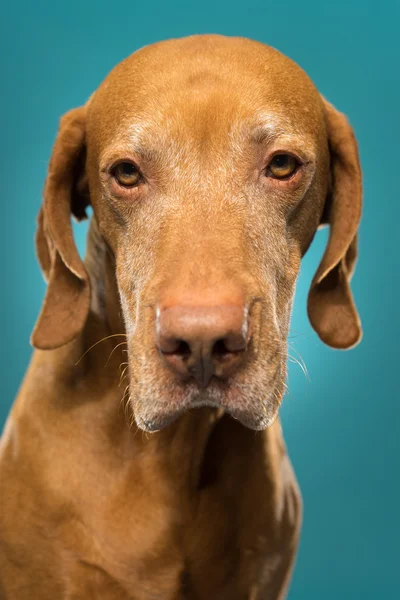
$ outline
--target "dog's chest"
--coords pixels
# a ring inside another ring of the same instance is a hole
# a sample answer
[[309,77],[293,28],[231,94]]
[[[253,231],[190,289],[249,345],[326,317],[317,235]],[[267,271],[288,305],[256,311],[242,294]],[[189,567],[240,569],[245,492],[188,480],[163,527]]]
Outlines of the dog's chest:
[[266,516],[258,506],[258,516],[250,515],[246,522],[236,502],[232,503],[220,490],[206,490],[197,501],[196,506],[189,507],[176,499],[173,507],[151,500],[145,506],[132,500],[131,508],[122,510],[112,505],[107,511],[97,508],[98,519],[84,522],[79,517],[63,527],[62,562],[71,564],[68,557],[75,557],[73,568],[69,572],[69,598],[101,598],[105,600],[204,600],[215,598],[222,600],[255,600],[260,597],[258,593],[260,581],[265,583],[269,572],[273,573],[279,557],[273,536],[265,525]]
[[[177,484],[177,467],[172,472],[152,460],[132,463],[131,468],[107,464],[104,452],[101,462],[88,453],[83,454],[70,444],[56,452],[29,454],[21,444],[18,455],[3,462],[10,470],[7,479],[13,490],[3,514],[5,541],[10,544],[4,557],[15,555],[26,564],[14,572],[15,565],[4,567],[11,586],[18,582],[18,593],[8,597],[29,600],[35,595],[24,596],[22,590],[29,589],[30,582],[37,583],[41,600],[95,598],[110,600],[258,600],[273,574],[287,543],[282,531],[287,524],[284,510],[277,510],[276,496],[269,471],[261,462],[252,461],[252,470],[246,469],[251,457],[241,462],[226,452],[205,488],[187,493],[187,485]],[[26,478],[26,464],[30,471],[29,486]],[[21,507],[15,502],[21,497]],[[245,456],[245,447],[239,456]]]
[[75,556],[74,567],[69,571],[68,598],[92,598],[100,597],[105,600],[205,600],[212,598],[234,600],[257,599],[258,595],[250,596],[250,591],[258,589],[256,583],[265,578],[263,572],[276,568],[277,554],[266,536],[259,534],[252,544],[245,546],[241,543],[239,534],[229,519],[220,520],[219,524],[202,522],[189,523],[179,530],[165,524],[156,531],[154,525],[149,532],[131,532],[127,526],[124,537],[111,531],[106,540],[87,540],[80,527],[74,532],[80,547],[62,550],[64,565],[68,556]]

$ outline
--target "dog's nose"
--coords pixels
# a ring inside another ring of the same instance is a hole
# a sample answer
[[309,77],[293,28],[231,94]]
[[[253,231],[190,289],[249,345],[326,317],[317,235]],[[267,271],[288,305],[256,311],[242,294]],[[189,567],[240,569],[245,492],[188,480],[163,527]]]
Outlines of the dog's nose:
[[158,349],[163,359],[169,368],[185,379],[194,377],[202,387],[206,387],[214,374],[218,378],[226,378],[243,361],[249,340],[249,324],[246,306],[228,305],[212,307],[199,307],[175,306],[157,310],[156,335]]

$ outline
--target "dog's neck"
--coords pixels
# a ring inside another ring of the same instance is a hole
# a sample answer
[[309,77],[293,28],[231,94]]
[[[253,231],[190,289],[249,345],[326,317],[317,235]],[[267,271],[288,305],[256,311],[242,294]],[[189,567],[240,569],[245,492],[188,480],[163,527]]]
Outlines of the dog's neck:
[[127,457],[140,455],[145,447],[147,455],[152,454],[155,460],[160,456],[164,462],[163,469],[171,470],[170,477],[174,478],[179,476],[179,484],[195,487],[199,480],[204,452],[210,435],[222,414],[218,409],[207,408],[188,413],[163,430],[150,435],[138,431],[133,418],[131,406],[127,402],[129,382],[129,375],[126,351],[125,330],[115,274],[115,263],[113,254],[99,231],[95,219],[92,218],[89,230],[85,263],[91,282],[91,309],[86,326],[82,334],[71,347],[72,354],[69,358],[77,363],[77,378],[90,378],[94,386],[99,385],[99,398],[106,397],[104,402],[101,398],[94,410],[101,412],[96,421],[101,421],[109,436],[110,441]]

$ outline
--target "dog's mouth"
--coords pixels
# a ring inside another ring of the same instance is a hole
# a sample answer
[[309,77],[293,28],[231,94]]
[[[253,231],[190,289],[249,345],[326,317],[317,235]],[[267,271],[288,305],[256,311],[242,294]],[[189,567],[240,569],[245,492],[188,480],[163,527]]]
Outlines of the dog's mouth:
[[131,402],[136,423],[142,430],[149,432],[155,432],[163,429],[193,409],[200,409],[206,407],[211,407],[221,409],[250,429],[257,430],[263,430],[270,426],[276,418],[283,394],[284,384],[280,368],[277,368],[272,378],[268,377],[268,384],[265,378],[257,384],[251,384],[244,381],[223,381],[213,378],[207,388],[202,388],[195,382],[188,382],[184,384],[168,386],[162,390],[151,389],[149,394],[136,396],[135,389],[131,391]]

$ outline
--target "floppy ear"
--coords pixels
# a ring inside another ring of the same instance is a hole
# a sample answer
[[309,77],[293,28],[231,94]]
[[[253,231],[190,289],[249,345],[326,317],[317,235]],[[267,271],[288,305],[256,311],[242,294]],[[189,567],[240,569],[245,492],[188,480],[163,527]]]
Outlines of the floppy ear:
[[321,262],[312,282],[308,298],[308,313],[311,324],[323,341],[333,348],[345,349],[353,346],[360,341],[362,334],[361,326],[350,288],[350,280],[354,270],[357,257],[357,233],[361,215],[362,199],[362,180],[357,145],[353,132],[345,116],[324,100],[331,161],[331,188],[328,195],[321,224],[328,223],[330,227],[329,241]]
[[34,347],[41,349],[52,349],[62,346],[76,337],[84,326],[90,306],[90,282],[85,268],[74,243],[71,219],[71,212],[78,220],[86,217],[85,208],[90,203],[84,172],[85,152],[85,106],[70,111],[62,117],[57,137],[54,145],[44,190],[44,200],[39,213],[36,240],[36,247],[39,261],[48,284],[46,296],[37,322],[31,337],[31,342]]

